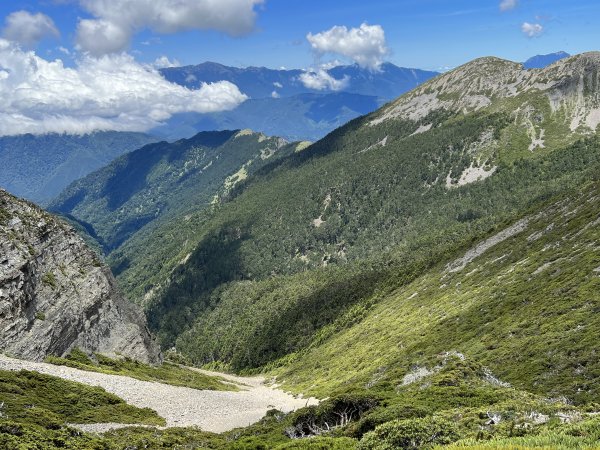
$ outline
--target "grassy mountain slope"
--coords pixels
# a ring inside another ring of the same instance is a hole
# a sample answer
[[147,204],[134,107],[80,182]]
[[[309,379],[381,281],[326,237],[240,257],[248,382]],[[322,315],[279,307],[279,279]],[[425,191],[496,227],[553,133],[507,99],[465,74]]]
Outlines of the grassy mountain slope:
[[196,230],[196,250],[169,274],[171,268],[162,269],[169,281],[152,291],[148,318],[168,346],[195,320],[199,321],[176,345],[196,362],[222,361],[236,368],[258,367],[305,346],[321,328],[361,299],[366,301],[384,285],[398,286],[461,246],[498,227],[538,201],[578,183],[598,160],[598,142],[594,140],[575,142],[593,134],[598,75],[598,55],[590,54],[570,58],[540,71],[526,71],[518,64],[491,58],[476,61],[433,80],[377,112],[348,124],[304,151],[268,168],[246,184],[245,189]]
[[191,251],[194,242],[189,235],[211,212],[215,205],[227,197],[237,184],[270,162],[296,151],[300,144],[288,144],[283,140],[244,130],[200,133],[193,138],[169,144],[165,142],[149,145],[120,158],[104,168],[72,184],[50,205],[50,209],[76,221],[101,243],[115,272],[124,276],[133,270],[142,296],[149,277],[153,278],[156,270],[162,266],[171,267],[182,259]]
[[32,135],[10,136],[0,137],[0,186],[15,195],[40,203],[45,204],[57,195],[72,182],[107,164],[119,156],[156,140],[146,134],[125,132],[97,132],[81,136],[52,134],[36,136]]
[[229,191],[217,208],[191,211],[187,220],[167,221],[145,241],[159,245],[119,276],[133,297],[145,292],[150,322],[166,347],[173,345],[195,364],[215,364],[240,371],[265,370],[290,390],[328,398],[318,405],[285,416],[273,411],[259,424],[218,437],[189,430],[154,432],[127,429],[105,437],[110,442],[171,446],[185,444],[215,448],[355,448],[362,449],[423,448],[453,444],[455,448],[593,448],[600,436],[598,374],[595,340],[598,334],[600,198],[600,140],[596,135],[600,59],[596,53],[565,59],[543,70],[525,71],[515,63],[487,58],[445,74],[370,115],[354,121],[306,149],[298,145],[286,157],[269,162]]
[[6,449],[28,448],[45,449],[61,448],[74,449],[93,449],[110,448],[100,438],[84,434],[68,427],[69,423],[83,424],[104,422],[131,423],[154,425],[164,425],[165,421],[152,410],[137,408],[127,404],[120,398],[97,387],[92,387],[33,372],[25,371],[16,372],[0,371],[0,447]]
[[393,383],[415,366],[430,367],[438,354],[447,351],[458,351],[486,365],[503,380],[517,387],[552,397],[564,396],[576,403],[598,401],[600,394],[596,381],[600,370],[593,348],[600,325],[595,311],[599,306],[600,262],[598,243],[600,228],[600,184],[595,182],[560,200],[527,215],[516,226],[506,227],[511,233],[497,234],[488,241],[493,246],[474,245],[475,250],[458,253],[456,258],[445,259],[423,275],[387,295],[360,318],[359,322],[315,345],[280,372],[284,380],[297,388],[323,395],[351,384],[363,385],[376,376],[378,383]]
[[[574,185],[597,170],[600,159],[600,147],[597,141],[579,144],[536,160],[508,166],[487,180],[447,192],[443,197],[421,197],[423,212],[412,212],[411,223],[395,229],[397,235],[386,241],[383,233],[377,235],[379,224],[367,224],[364,238],[353,243],[357,252],[366,243],[376,248],[372,253],[353,260],[351,251],[346,252],[347,262],[333,260],[327,267],[308,270],[311,260],[306,258],[300,261],[306,268],[299,273],[273,277],[269,273],[204,293],[214,279],[202,278],[205,270],[215,277],[220,273],[233,274],[229,281],[244,279],[243,264],[250,264],[269,238],[252,229],[246,233],[259,241],[256,248],[242,239],[237,246],[229,242],[217,247],[214,235],[205,240],[188,261],[174,272],[172,284],[151,311],[150,322],[162,332],[181,330],[186,320],[197,320],[193,329],[179,338],[177,347],[200,363],[216,360],[228,362],[236,369],[262,366],[306,345],[324,333],[336,333],[338,324],[332,330],[320,329],[326,323],[338,320],[341,326],[360,318],[363,306],[379,302],[384,291],[409,282],[420,273],[491,230],[502,228],[509,219],[541,199]],[[269,244],[270,253],[256,265],[268,271],[272,254],[286,243],[278,240]],[[212,249],[218,260],[207,257]],[[313,250],[324,244],[315,240]],[[234,202],[236,213],[243,208]],[[402,201],[392,197],[389,204]],[[226,261],[228,265],[219,266],[219,261]],[[297,256],[288,258],[295,264]],[[321,259],[311,263],[319,266]],[[343,314],[349,307],[348,318]],[[390,241],[398,244],[392,248]]]

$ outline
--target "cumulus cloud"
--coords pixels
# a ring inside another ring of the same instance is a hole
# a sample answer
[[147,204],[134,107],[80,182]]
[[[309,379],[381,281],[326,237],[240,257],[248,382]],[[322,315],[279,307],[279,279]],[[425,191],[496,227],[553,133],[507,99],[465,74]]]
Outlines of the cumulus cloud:
[[276,99],[280,98],[280,94],[276,91],[272,91],[271,96],[272,98]]
[[166,56],[163,55],[156,59],[152,65],[155,69],[168,68],[179,67],[181,66],[180,62],[176,59],[171,60]]
[[336,60],[331,61],[327,62],[321,64],[321,68],[326,69],[324,70],[329,70],[339,66],[342,66],[343,64],[342,62],[336,59]]
[[315,34],[309,33],[307,38],[313,50],[319,55],[330,53],[340,55],[351,59],[361,66],[372,69],[377,70],[383,61],[383,59],[388,52],[384,30],[380,25],[368,25],[364,22],[360,27],[348,29],[346,26],[335,26],[328,30],[320,33]]
[[280,89],[284,87],[283,86],[280,82],[275,82],[274,81],[273,86]]
[[40,134],[51,132],[81,134],[98,130],[143,131],[153,128],[177,113],[184,112],[195,112],[204,113],[232,109],[247,99],[234,84],[224,81],[202,85],[196,91],[168,82],[154,69],[140,65],[128,54],[108,55],[98,58],[83,56],[74,68],[65,67],[60,59],[48,61],[40,57],[33,51],[24,51],[9,41],[0,39],[0,96],[3,100],[0,112],[0,135],[12,135],[26,133]]
[[325,69],[321,68],[316,71],[309,71],[302,73],[299,77],[300,80],[306,88],[317,90],[324,90],[339,91],[345,89],[348,85],[350,80],[348,76],[346,76],[342,79],[337,79],[330,75]]
[[516,8],[518,4],[518,0],[502,0],[500,3],[499,7],[501,11],[508,11]]
[[59,37],[60,34],[53,21],[50,17],[41,13],[33,14],[23,10],[14,12],[7,16],[5,20],[5,26],[2,33],[5,38],[27,47],[34,47],[38,42],[47,37]]
[[77,29],[77,44],[80,49],[97,56],[105,54],[119,52],[126,49],[133,35],[143,29],[149,29],[162,34],[170,34],[188,30],[214,30],[224,32],[233,36],[239,36],[251,32],[254,28],[256,16],[255,6],[263,3],[264,0],[80,0],[80,5],[95,18],[80,20]]
[[133,32],[123,28],[109,21],[103,20],[80,20],[77,27],[77,49],[86,51],[95,56],[100,56],[105,54],[119,52],[125,50],[129,43]]
[[544,29],[542,25],[537,23],[533,23],[524,22],[521,27],[522,32],[527,36],[530,38],[536,37],[542,34]]

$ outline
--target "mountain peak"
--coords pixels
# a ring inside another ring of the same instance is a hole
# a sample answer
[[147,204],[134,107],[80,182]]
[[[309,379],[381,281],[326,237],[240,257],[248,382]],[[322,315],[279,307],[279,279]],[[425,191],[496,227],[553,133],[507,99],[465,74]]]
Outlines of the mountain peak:
[[600,122],[600,96],[597,89],[600,66],[600,52],[590,52],[559,60],[544,69],[528,70],[521,64],[493,57],[479,58],[431,80],[401,97],[382,110],[369,124],[374,125],[395,118],[421,120],[433,111],[442,110],[465,114],[479,110],[502,111],[520,120],[532,141],[532,146],[540,140],[534,137],[543,131],[548,136],[550,129],[557,134],[556,138],[576,131],[582,136],[594,131]]
[[559,52],[542,55],[537,55],[528,59],[528,60],[523,63],[523,66],[527,69],[541,69],[546,67],[562,59],[567,58],[571,55],[563,51],[559,51]]

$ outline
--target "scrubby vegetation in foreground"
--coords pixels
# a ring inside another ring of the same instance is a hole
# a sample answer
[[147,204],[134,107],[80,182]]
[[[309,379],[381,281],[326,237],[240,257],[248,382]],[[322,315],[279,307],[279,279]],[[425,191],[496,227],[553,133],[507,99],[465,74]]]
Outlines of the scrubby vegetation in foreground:
[[85,448],[98,449],[106,448],[100,439],[88,436],[67,427],[68,423],[83,424],[109,422],[129,424],[165,425],[165,421],[152,410],[146,408],[142,409],[128,405],[120,398],[97,387],[92,387],[50,376],[28,371],[12,372],[0,370],[0,449],[8,449]]
[[[517,390],[494,378],[486,368],[458,354],[440,355],[436,366],[428,373],[416,369],[403,379],[392,391],[379,387],[368,391],[340,394],[316,406],[305,408],[287,415],[273,410],[257,424],[218,435],[191,428],[161,430],[135,427],[118,430],[95,437],[69,429],[65,424],[72,421],[106,421],[107,417],[99,416],[90,397],[79,402],[75,410],[56,405],[53,420],[26,412],[8,418],[10,408],[4,407],[0,425],[0,443],[17,443],[24,448],[48,449],[55,448],[123,450],[142,449],[348,449],[372,450],[429,448],[452,444],[454,448],[528,448],[561,445],[565,448],[593,448],[595,441],[600,438],[600,418],[593,415],[598,404],[577,407]],[[35,401],[33,390],[24,393],[23,404]],[[29,373],[9,374],[15,378],[23,377],[48,378]],[[65,386],[53,386],[57,394],[73,387]]]

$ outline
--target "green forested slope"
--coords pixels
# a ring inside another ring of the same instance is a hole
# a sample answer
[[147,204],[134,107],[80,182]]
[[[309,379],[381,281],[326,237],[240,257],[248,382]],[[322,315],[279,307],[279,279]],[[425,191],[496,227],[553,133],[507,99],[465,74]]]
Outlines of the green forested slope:
[[[406,284],[428,268],[476,240],[504,226],[536,203],[574,186],[595,170],[600,154],[592,128],[593,106],[597,100],[598,58],[595,53],[566,59],[541,71],[524,71],[520,65],[492,58],[478,60],[436,78],[379,111],[352,122],[298,153],[298,145],[280,154],[290,156],[263,163],[251,177],[236,185],[216,208],[188,208],[191,203],[205,205],[214,191],[201,184],[210,177],[200,174],[181,181],[178,166],[160,163],[157,171],[134,176],[133,181],[114,171],[110,185],[115,192],[94,197],[101,188],[92,185],[84,200],[71,209],[66,194],[59,209],[91,224],[110,250],[135,230],[137,236],[109,255],[111,263],[129,297],[146,304],[150,323],[166,348],[174,345],[196,364],[219,362],[237,369],[262,367],[321,338],[329,325],[354,310],[379,301],[388,290]],[[138,231],[138,221],[152,220],[160,209],[159,218]],[[127,194],[126,198],[111,206],[110,198]],[[121,186],[138,186],[130,195]],[[186,152],[177,161],[190,160]],[[78,197],[72,186],[70,199]]]
[[[164,345],[170,346],[196,320],[197,324],[178,339],[177,347],[197,363],[223,362],[236,368],[259,367],[306,345],[322,328],[360,300],[367,302],[385,286],[399,286],[452,252],[508,222],[539,201],[574,186],[595,170],[599,157],[598,143],[594,135],[594,105],[598,104],[599,55],[592,53],[563,60],[544,70],[524,71],[520,65],[495,58],[483,58],[436,78],[371,115],[353,121],[302,152],[265,168],[238,190],[236,196],[194,229],[195,251],[182,256],[173,271],[167,266],[160,285],[149,285],[149,319]],[[125,285],[135,284],[130,273]]]
[[[145,225],[166,214],[179,212],[194,205],[209,205],[223,187],[224,180],[250,161],[256,159],[265,161],[285,145],[284,141],[246,132],[225,131],[201,133],[190,139],[170,143],[164,142],[149,145],[123,156],[104,168],[72,184],[49,206],[50,210],[70,215],[93,227],[94,232],[107,251],[112,251]],[[241,178],[247,176],[247,169],[237,175]]]
[[186,233],[171,233],[174,224],[181,223],[192,228],[208,214],[212,207],[227,197],[235,185],[271,161],[294,152],[299,144],[288,144],[283,140],[244,130],[201,133],[190,139],[169,143],[163,142],[146,146],[120,158],[104,168],[72,184],[50,205],[50,209],[76,221],[100,242],[105,252],[111,256],[110,261],[116,274],[136,269],[146,274],[139,277],[139,285],[144,286],[143,280],[163,265],[172,266],[183,249],[190,246]]
[[[172,300],[154,308],[150,317],[161,331],[181,329],[183,322],[197,317],[195,326],[178,341],[178,348],[199,363],[215,360],[230,362],[234,368],[259,367],[307,344],[323,325],[334,320],[349,307],[360,300],[369,303],[377,302],[381,291],[404,284],[424,270],[493,229],[502,228],[507,220],[547,196],[566,189],[597,170],[600,159],[600,144],[595,140],[581,143],[539,159],[519,162],[499,169],[496,175],[488,180],[445,193],[439,198],[423,196],[421,200],[424,211],[409,217],[414,223],[399,229],[396,247],[384,248],[389,241],[366,228],[372,246],[379,245],[370,256],[338,265],[304,271],[298,274],[273,277],[267,275],[217,289],[208,295],[202,295],[211,285],[216,274],[230,274],[228,281],[244,278],[243,267],[255,258],[261,262],[260,267],[269,267],[254,248],[241,239],[238,244],[216,245],[214,240],[193,254],[184,266],[175,271],[174,282],[163,297]],[[269,238],[252,229],[246,236]],[[285,243],[275,239],[269,247],[277,249]],[[234,202],[235,212],[239,213],[243,209]],[[227,223],[242,223],[231,220]],[[183,315],[189,311],[189,318]]]

